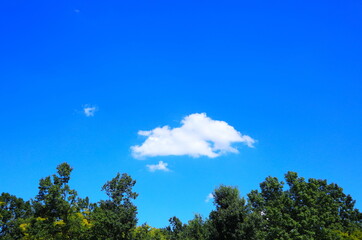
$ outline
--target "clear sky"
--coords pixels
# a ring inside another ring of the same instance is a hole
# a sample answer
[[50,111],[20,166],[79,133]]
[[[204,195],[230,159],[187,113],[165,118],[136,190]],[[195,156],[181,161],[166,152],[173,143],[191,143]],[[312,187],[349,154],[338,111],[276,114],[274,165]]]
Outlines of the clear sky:
[[212,201],[206,202],[207,196],[220,184],[238,186],[243,197],[269,175],[281,178],[289,170],[298,172],[301,176],[325,179],[338,184],[357,201],[357,207],[362,208],[362,140],[362,1],[118,1],[78,1],[26,1],[2,1],[0,8],[0,192],[8,192],[29,200],[37,194],[38,179],[54,173],[57,165],[66,161],[74,167],[71,184],[82,197],[89,196],[93,202],[106,198],[99,188],[119,172],[127,172],[138,182],[134,190],[140,194],[137,200],[139,224],[146,222],[157,227],[166,226],[169,218],[175,215],[186,221],[192,218],[194,213],[201,213],[205,218],[213,207]]

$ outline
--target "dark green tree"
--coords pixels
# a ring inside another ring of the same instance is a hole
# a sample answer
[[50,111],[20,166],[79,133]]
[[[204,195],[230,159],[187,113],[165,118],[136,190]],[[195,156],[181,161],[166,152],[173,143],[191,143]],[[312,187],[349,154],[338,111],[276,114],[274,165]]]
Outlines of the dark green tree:
[[170,239],[173,240],[183,239],[183,232],[186,226],[184,225],[180,219],[175,216],[169,219],[169,226],[166,227],[166,232],[167,230]]
[[227,240],[258,239],[256,234],[255,225],[255,221],[258,220],[252,217],[251,212],[244,198],[240,198],[238,189],[233,187],[225,186],[222,185],[214,191],[214,203],[217,209],[210,213],[210,220],[209,218],[211,229],[211,239],[220,240]]
[[68,184],[72,170],[69,164],[65,163],[61,163],[57,168],[57,174],[41,179],[39,185],[39,192],[34,201],[33,200],[33,205],[35,209],[35,217],[39,217],[46,218],[50,221],[62,220],[66,221],[69,213],[72,207],[74,207],[77,199],[77,193],[75,190],[71,190]]
[[263,227],[259,229],[267,239],[316,239],[327,240],[340,239],[344,233],[346,236],[355,234],[361,230],[361,223],[362,217],[358,210],[354,208],[355,201],[349,195],[345,195],[342,188],[335,184],[328,184],[326,180],[319,180],[311,178],[306,182],[304,178],[298,177],[297,173],[293,172],[289,172],[284,176],[290,189],[284,190],[284,183],[279,181],[277,178],[269,177],[260,184],[261,192],[257,191],[252,191],[248,196],[254,212],[263,216]]
[[132,231],[135,227],[137,223],[137,208],[132,202],[139,195],[132,190],[136,182],[129,175],[125,174],[120,175],[119,172],[116,177],[106,183],[101,189],[108,195],[109,199],[100,201],[98,205],[95,209],[92,215],[92,219],[94,223],[93,230],[93,239],[112,240],[122,240],[131,239],[132,235]]
[[291,215],[292,205],[292,201],[289,197],[287,193],[283,191],[284,183],[279,181],[276,177],[268,177],[265,181],[260,184],[261,192],[255,190],[248,194],[250,204],[251,204],[255,213],[260,215],[263,219],[262,227],[259,231],[264,232],[266,239],[291,239],[296,238],[299,234],[295,230],[295,226],[299,224],[293,219]]
[[5,240],[6,239],[20,239],[23,235],[19,228],[19,226],[23,220],[31,216],[31,208],[29,202],[10,194],[6,193],[2,193],[0,197],[0,238]]
[[209,231],[207,223],[204,220],[199,214],[196,214],[194,218],[195,219],[190,220],[184,227],[181,235],[181,239],[188,240],[204,240],[208,239],[209,235]]

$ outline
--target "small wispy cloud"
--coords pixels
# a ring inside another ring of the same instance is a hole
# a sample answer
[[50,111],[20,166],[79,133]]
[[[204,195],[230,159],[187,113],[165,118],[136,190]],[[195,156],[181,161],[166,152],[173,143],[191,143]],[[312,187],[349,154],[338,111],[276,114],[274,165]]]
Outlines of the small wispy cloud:
[[83,107],[83,112],[86,117],[92,117],[94,116],[96,111],[98,111],[98,108],[95,106],[90,105],[86,105],[84,106]]
[[186,116],[181,122],[181,127],[171,128],[168,126],[158,127],[149,131],[139,131],[138,134],[147,138],[142,145],[136,145],[131,147],[131,149],[135,158],[162,156],[168,156],[172,155],[176,156],[187,155],[194,157],[207,156],[205,157],[214,158],[229,152],[234,153],[238,153],[238,150],[231,145],[234,143],[243,143],[249,147],[253,147],[253,145],[256,141],[248,135],[243,135],[234,128],[224,121],[213,120],[204,113],[196,113]]
[[167,172],[171,170],[167,167],[168,165],[168,164],[162,161],[158,161],[160,162],[158,164],[150,165],[146,165],[146,166],[150,172],[160,171],[164,171]]
[[207,203],[211,201],[213,198],[214,200],[214,195],[211,193],[209,193],[206,198],[205,201]]

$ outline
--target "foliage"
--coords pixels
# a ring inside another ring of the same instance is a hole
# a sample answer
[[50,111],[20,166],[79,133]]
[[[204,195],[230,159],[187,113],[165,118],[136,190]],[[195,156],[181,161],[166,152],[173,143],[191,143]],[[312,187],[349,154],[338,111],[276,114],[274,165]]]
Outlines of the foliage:
[[153,228],[150,226],[146,224],[143,224],[143,225],[136,227],[132,232],[132,240],[168,240],[169,238],[169,236],[167,234],[167,232],[161,229]]
[[57,167],[57,174],[41,179],[39,183],[39,193],[32,202],[33,216],[27,219],[23,224],[21,229],[26,239],[85,239],[88,235],[88,231],[92,225],[89,222],[89,213],[82,208],[87,199],[83,200],[78,198],[75,190],[70,189],[68,184],[72,170],[69,164],[63,163]]
[[2,193],[0,196],[0,239],[18,239],[22,237],[22,232],[21,234],[20,226],[22,222],[21,220],[26,218],[30,216],[30,204],[29,202],[15,196],[11,195],[7,193]]
[[233,187],[223,186],[223,185],[216,189],[213,194],[214,198],[214,203],[217,209],[210,213],[210,218],[212,239],[219,240],[236,240],[249,239],[247,240],[257,239],[256,225],[255,221],[257,220],[251,212],[249,206],[246,204],[246,200],[244,198],[240,198],[238,189]]
[[253,191],[248,195],[254,212],[259,212],[263,217],[263,227],[259,230],[265,233],[266,239],[339,239],[338,231],[351,233],[361,229],[362,214],[354,207],[355,202],[349,195],[345,195],[342,188],[335,184],[327,184],[326,180],[309,179],[307,183],[304,178],[298,177],[297,173],[293,172],[288,172],[284,177],[290,189],[283,190],[284,184],[276,178],[268,177],[265,181],[260,184],[261,192]]
[[132,187],[137,183],[127,174],[122,174],[122,176],[118,173],[116,177],[109,181],[103,186],[102,190],[104,190],[110,199],[108,200],[100,202],[98,207],[95,208],[92,218],[94,220],[93,235],[95,239],[116,239],[114,240],[130,239],[131,235],[131,230],[136,226],[137,222],[136,213],[137,215],[137,208],[131,201],[137,198],[138,194],[132,191]]
[[175,216],[169,219],[169,221],[170,225],[166,227],[166,230],[168,233],[170,240],[175,240],[180,239],[182,238],[182,234],[185,228],[185,226],[181,221],[180,219]]
[[328,184],[326,180],[321,180],[312,178],[307,181],[293,172],[288,172],[285,176],[285,183],[274,177],[267,177],[260,185],[260,190],[254,190],[249,193],[247,199],[240,197],[239,190],[235,187],[221,185],[213,192],[215,209],[210,213],[209,218],[204,219],[198,214],[185,224],[175,216],[169,219],[170,224],[166,228],[158,229],[145,224],[137,227],[137,207],[132,203],[139,195],[132,190],[136,182],[127,174],[118,174],[111,180],[106,182],[102,189],[109,198],[95,203],[90,203],[88,198],[80,198],[75,190],[70,188],[69,183],[72,169],[68,163],[62,163],[57,168],[57,173],[39,180],[39,192],[33,200],[27,201],[7,193],[1,193],[0,198],[0,239],[8,240],[12,239],[35,240],[61,240],[65,239],[80,240],[229,240],[272,240],[276,239],[285,240],[289,239],[302,240],[362,240],[362,215],[355,207],[355,202],[351,196],[343,193],[343,189],[334,183]]
[[190,220],[185,226],[182,234],[181,235],[182,239],[189,240],[205,240],[209,238],[209,229],[207,224],[200,215],[196,214],[194,218],[195,219]]

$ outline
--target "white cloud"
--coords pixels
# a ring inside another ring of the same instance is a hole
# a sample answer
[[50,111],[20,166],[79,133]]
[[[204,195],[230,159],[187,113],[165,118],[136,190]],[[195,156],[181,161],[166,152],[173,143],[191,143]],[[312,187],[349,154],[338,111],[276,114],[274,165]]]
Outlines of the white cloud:
[[83,108],[83,114],[84,112],[85,116],[90,117],[94,116],[95,112],[98,110],[97,107],[89,105],[85,105]]
[[194,157],[206,156],[212,158],[214,158],[228,152],[234,153],[238,153],[237,149],[230,145],[234,143],[243,143],[252,148],[255,140],[247,135],[243,135],[227,123],[223,121],[217,121],[207,117],[205,113],[196,113],[186,116],[181,122],[181,127],[175,128],[171,128],[168,126],[158,127],[149,131],[139,131],[138,134],[147,138],[142,145],[136,145],[131,147],[134,157],[138,158],[175,155],[175,156],[186,155]]
[[205,202],[209,202],[210,200],[214,199],[214,197],[212,193],[209,193],[206,198],[205,201]]
[[168,164],[163,162],[164,161],[159,161],[159,163],[158,164],[150,165],[146,165],[146,166],[150,172],[154,172],[159,170],[160,171],[165,171],[167,172],[171,170],[168,167],[167,169]]

